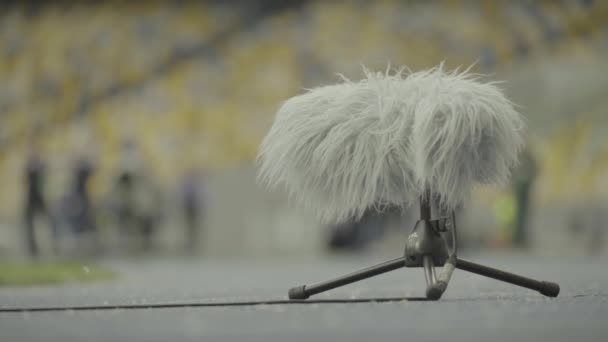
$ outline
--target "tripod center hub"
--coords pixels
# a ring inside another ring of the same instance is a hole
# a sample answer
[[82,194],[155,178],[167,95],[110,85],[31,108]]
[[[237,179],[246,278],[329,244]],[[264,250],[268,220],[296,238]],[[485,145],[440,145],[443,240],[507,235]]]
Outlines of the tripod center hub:
[[448,258],[449,252],[445,238],[440,234],[438,229],[436,229],[437,221],[426,220],[422,219],[417,221],[411,233],[408,235],[405,246],[405,265],[408,267],[423,267],[422,256],[432,256],[435,266],[443,266]]

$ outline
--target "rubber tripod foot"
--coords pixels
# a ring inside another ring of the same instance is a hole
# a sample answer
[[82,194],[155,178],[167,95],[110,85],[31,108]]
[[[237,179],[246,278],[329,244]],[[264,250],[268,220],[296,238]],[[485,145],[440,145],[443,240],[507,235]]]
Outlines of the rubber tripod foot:
[[445,291],[448,285],[444,282],[440,281],[428,287],[426,291],[426,298],[429,300],[439,300]]
[[310,296],[306,294],[305,288],[305,285],[300,286],[291,288],[288,292],[288,295],[289,299],[295,300],[299,300],[308,299],[309,297]]
[[549,297],[557,297],[560,291],[560,288],[558,284],[551,282],[542,281],[542,288],[538,291],[542,294]]

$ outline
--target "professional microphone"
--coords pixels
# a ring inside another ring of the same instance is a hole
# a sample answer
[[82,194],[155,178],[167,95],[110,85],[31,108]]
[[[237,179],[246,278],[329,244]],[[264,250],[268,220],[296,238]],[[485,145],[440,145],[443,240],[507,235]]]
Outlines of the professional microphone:
[[[449,71],[442,64],[428,70],[412,72],[404,68],[397,71],[374,72],[364,69],[365,77],[357,82],[343,77],[341,83],[314,88],[283,103],[258,152],[259,182],[273,188],[284,188],[294,201],[306,208],[323,223],[338,223],[361,218],[364,212],[389,206],[405,208],[420,201],[420,219],[406,240],[404,256],[388,262],[326,282],[310,286],[301,286],[290,290],[290,299],[304,299],[311,295],[401,267],[424,267],[427,281],[427,299],[439,299],[447,287],[453,269],[459,268],[536,290],[548,296],[556,296],[559,291],[557,284],[540,282],[458,259],[456,255],[456,233],[454,209],[467,201],[474,184],[505,184],[524,144],[524,123],[514,104],[505,97],[497,82],[481,83],[481,75],[471,73],[470,69]],[[453,213],[446,217],[432,218],[431,205],[435,200],[442,211]],[[452,235],[453,248],[447,246],[445,235],[449,231]],[[445,266],[439,277],[435,273],[434,266]]]

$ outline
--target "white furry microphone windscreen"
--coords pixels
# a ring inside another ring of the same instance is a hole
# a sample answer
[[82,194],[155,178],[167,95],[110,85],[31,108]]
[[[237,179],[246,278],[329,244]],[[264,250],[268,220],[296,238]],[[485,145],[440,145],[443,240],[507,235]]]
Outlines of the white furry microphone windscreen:
[[270,187],[284,187],[292,198],[311,210],[322,222],[333,223],[360,218],[366,210],[388,205],[401,207],[408,206],[428,189],[440,199],[442,205],[449,209],[461,204],[469,195],[474,184],[501,184],[507,181],[523,144],[523,119],[495,82],[484,83],[479,80],[480,76],[469,72],[447,71],[441,66],[418,72],[375,73],[365,70],[365,78],[356,82],[344,78],[342,83],[310,89],[305,93],[289,99],[282,105],[269,132],[263,141],[258,154],[259,180]]

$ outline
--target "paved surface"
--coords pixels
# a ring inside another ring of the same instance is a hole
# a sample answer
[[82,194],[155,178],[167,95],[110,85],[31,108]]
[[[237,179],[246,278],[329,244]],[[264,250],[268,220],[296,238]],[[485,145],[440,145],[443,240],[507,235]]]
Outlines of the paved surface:
[[[154,309],[126,309],[50,312],[0,312],[0,341],[269,341],[467,341],[608,341],[608,275],[605,258],[601,260],[578,258],[553,259],[498,256],[477,256],[470,259],[541,279],[559,282],[563,290],[558,299],[546,298],[536,293],[457,270],[446,294],[440,302],[407,301],[386,303],[266,305],[261,306]],[[381,261],[377,258],[358,258],[302,261],[213,261],[172,260],[137,262],[108,262],[122,275],[118,280],[106,283],[59,287],[16,289],[0,289],[0,308],[23,307],[205,302],[284,299],[289,286],[321,280]],[[320,295],[315,298],[346,298],[418,296],[423,295],[424,281],[421,269],[403,269]]]

